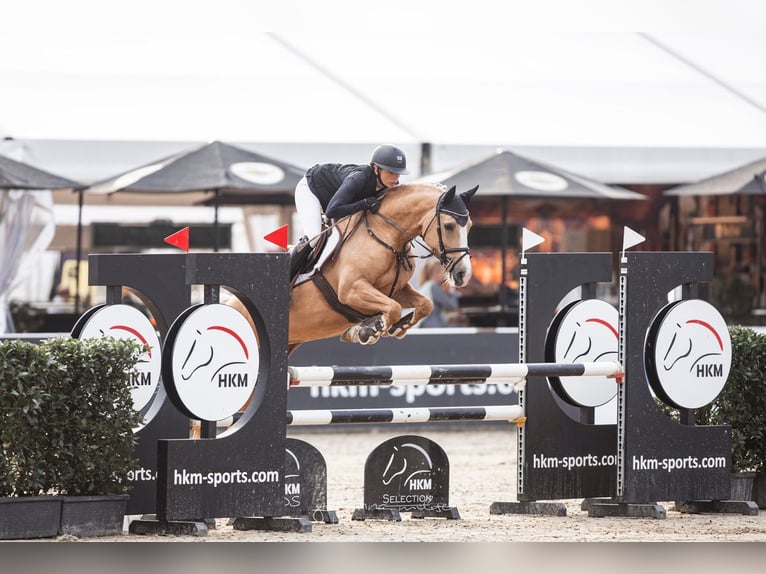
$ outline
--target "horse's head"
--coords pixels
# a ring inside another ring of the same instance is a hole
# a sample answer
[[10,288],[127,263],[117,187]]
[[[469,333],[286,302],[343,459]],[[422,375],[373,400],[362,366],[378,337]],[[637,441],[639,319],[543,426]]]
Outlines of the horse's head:
[[458,195],[454,186],[439,196],[433,216],[425,227],[422,236],[425,242],[441,262],[448,274],[448,282],[457,287],[462,287],[466,285],[472,276],[472,269],[468,244],[468,233],[472,224],[467,207],[471,198],[477,190],[478,186]]

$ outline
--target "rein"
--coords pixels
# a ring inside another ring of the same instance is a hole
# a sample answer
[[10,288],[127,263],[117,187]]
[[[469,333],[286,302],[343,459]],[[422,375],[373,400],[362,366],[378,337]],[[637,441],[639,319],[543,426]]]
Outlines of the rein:
[[414,267],[409,260],[412,256],[409,255],[409,244],[416,239],[392,220],[381,214],[376,214],[393,227],[410,238],[402,251],[397,250],[396,248],[387,243],[375,234],[371,228],[368,219],[368,211],[365,210],[362,217],[369,235],[380,244],[390,250],[395,256],[397,264],[396,269],[396,274],[388,296],[392,297],[402,270],[411,271]]

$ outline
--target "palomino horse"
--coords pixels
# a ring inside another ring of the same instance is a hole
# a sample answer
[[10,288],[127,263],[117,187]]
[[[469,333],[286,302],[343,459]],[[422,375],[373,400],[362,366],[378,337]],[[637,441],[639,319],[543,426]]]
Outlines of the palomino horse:
[[[466,286],[472,274],[467,238],[471,223],[467,208],[468,202],[479,186],[461,194],[439,184],[422,183],[400,185],[388,189],[380,199],[379,210],[375,213],[363,211],[339,220],[335,225],[342,232],[341,246],[308,281],[294,285],[289,310],[289,353],[305,342],[341,335],[344,341],[366,344],[377,342],[381,336],[403,337],[408,329],[432,312],[433,303],[409,284],[414,271],[412,243],[416,241],[443,264],[448,283],[456,287]],[[236,300],[233,305],[248,316],[244,306]],[[402,308],[413,308],[414,312],[402,318]]]

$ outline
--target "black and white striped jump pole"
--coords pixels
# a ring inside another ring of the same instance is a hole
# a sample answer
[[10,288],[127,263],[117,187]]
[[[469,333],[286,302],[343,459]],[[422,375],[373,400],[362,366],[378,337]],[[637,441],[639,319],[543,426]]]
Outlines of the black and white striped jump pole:
[[296,410],[287,412],[287,424],[291,426],[345,424],[356,423],[421,423],[459,421],[503,421],[514,422],[521,426],[526,420],[523,408],[517,405],[505,406],[445,407],[415,408],[316,410]]
[[312,367],[288,367],[290,387],[353,386],[394,386],[417,385],[456,384],[520,384],[529,376],[561,377],[566,376],[611,376],[619,379],[622,373],[622,366],[616,362],[589,362],[585,363],[537,363],[462,365],[411,365],[360,367],[356,366]]

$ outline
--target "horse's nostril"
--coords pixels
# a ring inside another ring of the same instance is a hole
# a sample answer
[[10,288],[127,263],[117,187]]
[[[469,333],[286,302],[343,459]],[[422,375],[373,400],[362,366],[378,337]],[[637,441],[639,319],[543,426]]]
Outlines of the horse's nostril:
[[454,277],[455,284],[459,286],[462,285],[465,277],[465,271],[461,270],[455,272]]

